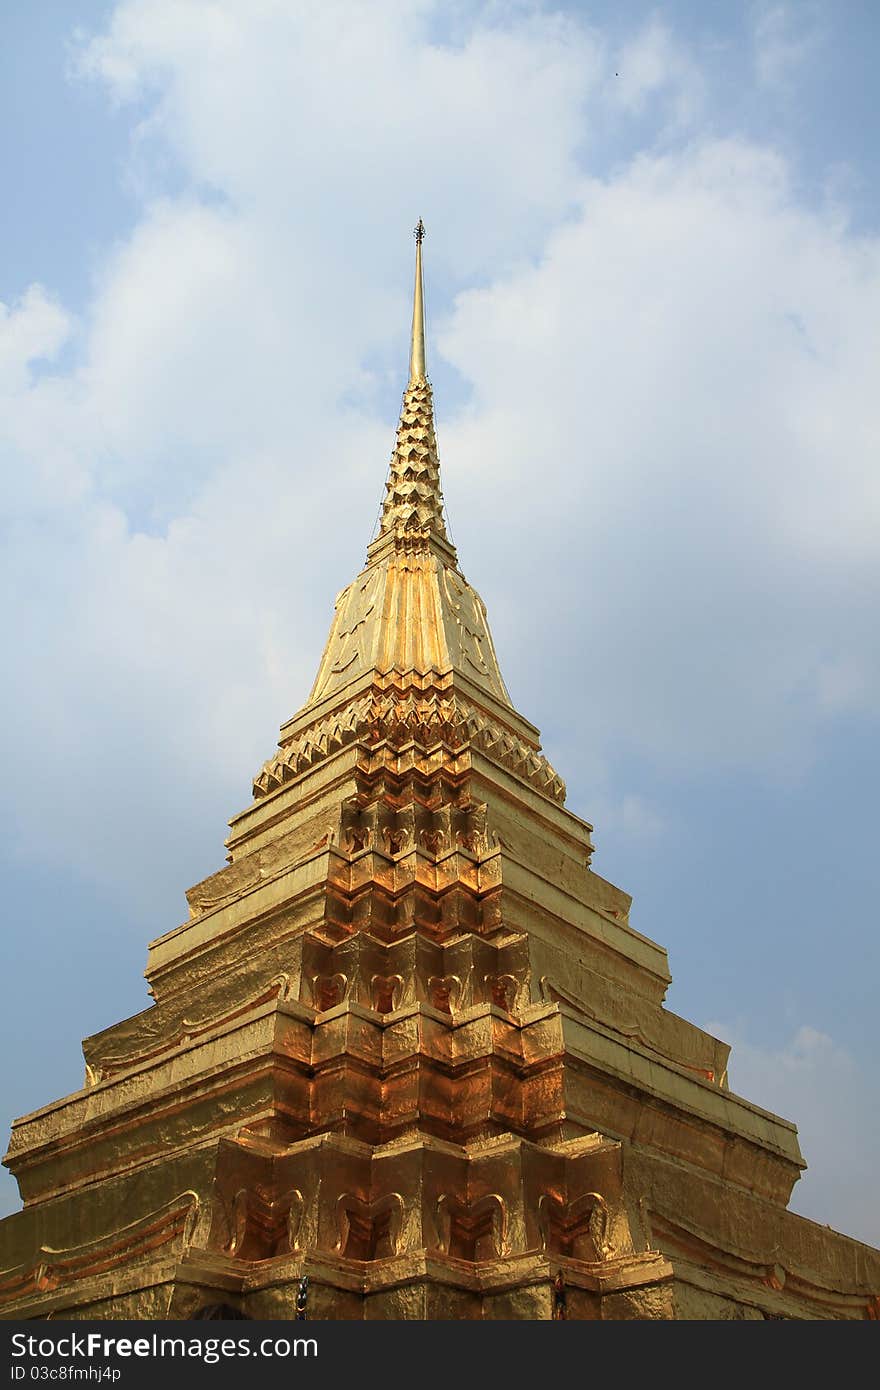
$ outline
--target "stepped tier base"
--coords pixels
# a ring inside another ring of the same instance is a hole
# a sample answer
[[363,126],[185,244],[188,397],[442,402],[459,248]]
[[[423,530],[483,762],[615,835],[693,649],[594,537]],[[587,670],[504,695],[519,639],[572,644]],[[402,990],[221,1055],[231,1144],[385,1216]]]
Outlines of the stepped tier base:
[[248,809],[232,821],[228,864],[188,892],[190,919],[151,943],[147,968],[153,1006],[85,1040],[84,1088],[15,1122],[6,1161],[18,1181],[25,1209],[0,1224],[0,1317],[186,1318],[208,1303],[233,1302],[255,1318],[294,1318],[301,1278],[308,1276],[308,1318],[865,1318],[878,1315],[880,1254],[785,1210],[803,1166],[794,1126],[729,1091],[726,1045],[663,1007],[670,978],[665,950],[629,925],[630,897],[592,872],[590,827],[567,811],[531,726],[459,675],[371,675],[293,720]]
[[[0,1317],[187,1319],[209,1303],[230,1302],[255,1318],[293,1319],[302,1276],[308,1275],[308,1318],[476,1319],[871,1318],[880,1313],[878,1253],[787,1212],[779,1197],[782,1172],[796,1173],[791,1155],[759,1151],[760,1133],[722,1133],[723,1115],[682,1109],[694,1088],[735,1108],[746,1104],[705,1080],[676,1073],[684,1088],[676,1103],[667,1081],[650,1090],[650,1074],[615,1074],[608,1034],[592,1033],[557,1002],[523,1004],[516,1015],[493,1002],[473,1003],[458,1016],[416,1001],[384,1014],[348,1000],[320,1012],[275,996],[218,1023],[141,1059],[151,1085],[119,1057],[102,1080],[18,1123],[14,1164],[30,1204],[3,1223],[5,1269],[0,1270]],[[586,1116],[601,1110],[631,1132],[625,1140],[586,1130]],[[504,975],[522,973],[522,942],[503,946]],[[334,1127],[301,1134],[316,1111]],[[394,1003],[394,984],[382,984],[378,1002]],[[371,971],[375,942],[359,943]]]

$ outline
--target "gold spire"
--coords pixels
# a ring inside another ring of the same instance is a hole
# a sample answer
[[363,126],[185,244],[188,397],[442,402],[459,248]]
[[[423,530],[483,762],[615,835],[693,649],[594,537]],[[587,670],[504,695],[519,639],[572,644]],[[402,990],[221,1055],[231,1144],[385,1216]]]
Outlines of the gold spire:
[[395,448],[391,461],[380,525],[380,539],[390,533],[411,542],[417,537],[435,536],[449,544],[443,517],[443,501],[440,483],[438,453],[434,426],[432,390],[426,375],[424,305],[422,275],[422,242],[426,233],[421,218],[415,230],[416,258],[409,381],[404,394]]
[[425,350],[424,301],[423,292],[421,247],[425,234],[425,229],[421,217],[414,232],[416,244],[416,254],[414,296],[411,345],[409,386],[426,381]]
[[[511,708],[488,626],[485,605],[457,568],[457,554],[445,530],[431,387],[425,374],[421,250],[424,227],[420,220],[416,230],[416,271],[410,380],[405,389],[377,538],[368,546],[366,567],[352,584],[338,596],[334,620],[304,717],[311,720],[314,707],[332,699],[343,703],[345,694],[372,673],[384,679],[394,673],[419,681],[463,677],[499,705]],[[255,781],[258,796],[273,788],[291,764],[284,752],[268,763]],[[543,763],[529,764],[543,791],[562,800],[562,784],[551,769]]]

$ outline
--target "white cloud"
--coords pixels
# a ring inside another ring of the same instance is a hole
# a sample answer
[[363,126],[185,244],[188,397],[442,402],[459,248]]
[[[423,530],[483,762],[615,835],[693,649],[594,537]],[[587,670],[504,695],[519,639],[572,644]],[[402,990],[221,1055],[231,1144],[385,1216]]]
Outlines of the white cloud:
[[77,420],[77,391],[68,371],[55,367],[57,357],[75,335],[76,325],[64,308],[39,285],[31,285],[11,308],[0,303],[0,458],[4,463],[4,486],[0,495],[0,514],[16,525],[35,510],[63,508],[80,495],[87,482],[87,473],[78,446],[81,434]]
[[70,335],[71,321],[64,309],[52,299],[41,285],[32,285],[22,297],[20,302],[12,307],[0,304],[0,388],[4,393],[20,391],[31,384],[32,375],[29,370],[35,361],[52,361]]
[[121,99],[158,89],[146,126],[151,138],[163,137],[175,160],[196,185],[219,189],[240,208],[257,198],[263,222],[278,221],[289,255],[321,263],[338,253],[335,282],[321,285],[325,314],[338,292],[347,311],[363,277],[350,249],[356,244],[377,277],[389,269],[389,226],[406,227],[442,208],[443,234],[437,253],[461,275],[483,268],[499,255],[520,255],[567,206],[574,173],[573,150],[583,137],[583,106],[600,79],[600,53],[588,30],[561,15],[512,11],[506,20],[472,13],[454,42],[435,37],[443,11],[432,3],[365,6],[354,0],[291,6],[284,0],[208,5],[192,0],[131,0],[118,6],[108,32],[82,49],[81,70],[104,79]]
[[[662,762],[796,769],[808,762],[824,717],[840,702],[871,717],[880,693],[880,668],[872,635],[880,566],[880,481],[874,463],[879,420],[870,374],[880,295],[880,246],[847,237],[834,219],[797,205],[780,157],[738,141],[709,141],[663,157],[643,157],[609,180],[585,183],[579,217],[552,235],[540,265],[460,296],[440,338],[443,350],[475,388],[470,414],[445,432],[449,498],[465,558],[475,548],[482,515],[531,559],[525,571],[503,564],[504,582],[519,600],[553,616],[528,633],[528,673],[556,669],[589,691],[588,716],[607,742],[639,747]],[[512,626],[499,645],[526,646]],[[457,520],[457,496],[468,497],[472,512]]]

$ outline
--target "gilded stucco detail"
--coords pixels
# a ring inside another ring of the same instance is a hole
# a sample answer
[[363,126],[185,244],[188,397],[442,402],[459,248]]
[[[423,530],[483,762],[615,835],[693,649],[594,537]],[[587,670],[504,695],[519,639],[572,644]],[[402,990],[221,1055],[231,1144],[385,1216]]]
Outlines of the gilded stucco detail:
[[434,424],[432,388],[426,380],[410,383],[404,394],[394,451],[392,455],[381,519],[380,534],[434,534],[446,539],[437,445]]
[[439,744],[459,754],[473,747],[556,802],[565,802],[565,785],[545,757],[460,696],[439,691],[419,692],[403,688],[399,691],[372,691],[307,728],[266,763],[254,779],[253,793],[256,798],[265,797],[335,752],[355,742],[363,741],[373,749],[380,740],[397,749],[414,742],[427,752]]
[[347,687],[372,671],[408,673],[432,678],[458,671],[507,707],[511,704],[495,652],[483,601],[458,570],[452,567],[445,551],[439,553],[424,540],[407,544],[392,542],[337,598],[332,625],[306,709]]

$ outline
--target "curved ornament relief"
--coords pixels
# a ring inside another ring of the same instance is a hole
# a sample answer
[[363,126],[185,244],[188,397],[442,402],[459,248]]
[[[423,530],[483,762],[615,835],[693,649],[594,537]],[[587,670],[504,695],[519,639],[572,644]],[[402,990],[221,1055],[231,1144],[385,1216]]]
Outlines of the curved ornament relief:
[[0,1271],[0,1304],[10,1304],[35,1292],[50,1292],[70,1279],[88,1277],[124,1266],[177,1240],[182,1253],[192,1243],[201,1213],[200,1196],[193,1190],[186,1190],[166,1203],[134,1221],[113,1229],[91,1240],[69,1247],[39,1246],[30,1260]]
[[371,1201],[366,1201],[350,1193],[341,1193],[336,1202],[337,1238],[334,1249],[345,1257],[359,1259],[383,1258],[397,1254],[405,1207],[401,1193],[393,1192]]
[[477,1257],[477,1244],[487,1238],[497,1259],[509,1254],[507,1204],[499,1193],[490,1193],[469,1203],[449,1193],[442,1193],[436,1199],[433,1211],[437,1247],[440,1253],[474,1261]]
[[605,1261],[614,1251],[609,1239],[609,1213],[606,1199],[599,1192],[589,1192],[571,1201],[555,1192],[546,1192],[541,1195],[538,1205],[538,1221],[542,1250],[546,1253],[552,1249],[574,1258],[584,1258],[575,1254],[578,1244],[588,1235],[596,1261]]

